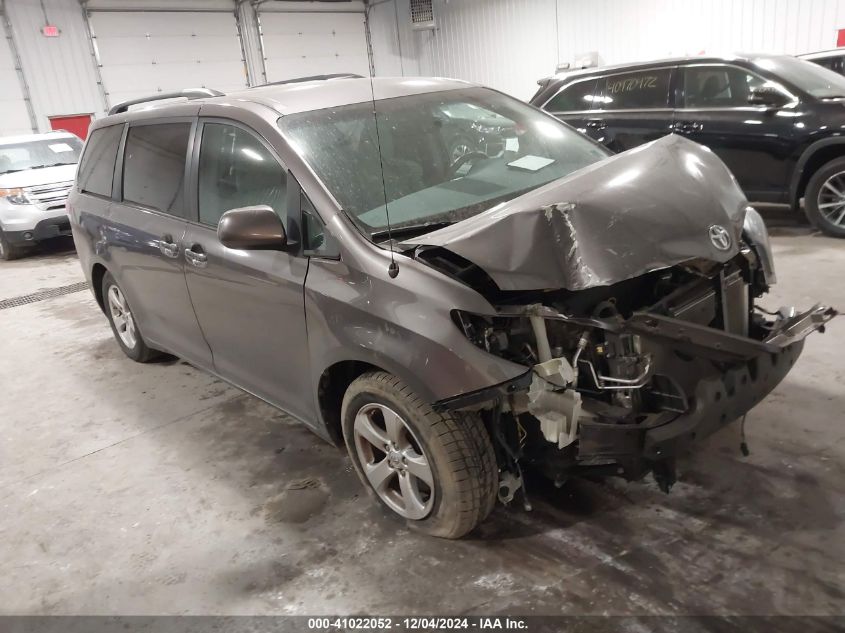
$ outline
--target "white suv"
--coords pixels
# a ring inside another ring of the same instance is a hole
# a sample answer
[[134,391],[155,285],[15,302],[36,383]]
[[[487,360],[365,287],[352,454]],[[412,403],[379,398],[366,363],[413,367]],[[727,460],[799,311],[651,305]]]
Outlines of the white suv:
[[66,200],[74,179],[82,144],[79,138],[67,132],[52,133],[0,138],[0,259],[9,260],[22,255],[28,248],[43,240],[72,234],[65,207]]

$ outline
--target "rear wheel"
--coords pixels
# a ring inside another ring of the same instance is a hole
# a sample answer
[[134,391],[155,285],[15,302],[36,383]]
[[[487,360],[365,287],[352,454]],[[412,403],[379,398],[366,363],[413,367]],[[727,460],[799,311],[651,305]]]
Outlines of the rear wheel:
[[495,502],[498,472],[492,443],[482,421],[475,413],[437,413],[396,377],[383,371],[363,374],[351,384],[344,397],[342,408],[343,432],[348,452],[363,483],[391,512],[404,519],[410,527],[434,536],[457,539],[469,532],[488,516]]
[[102,293],[106,314],[117,342],[126,355],[137,362],[145,363],[158,357],[161,353],[148,347],[140,333],[128,302],[123,292],[111,274],[106,272],[102,281]]
[[25,251],[19,247],[10,244],[6,236],[2,230],[0,230],[0,260],[8,261],[16,259],[22,256]]
[[837,237],[845,237],[845,158],[837,158],[824,165],[810,178],[805,193],[805,211],[811,222],[826,234]]

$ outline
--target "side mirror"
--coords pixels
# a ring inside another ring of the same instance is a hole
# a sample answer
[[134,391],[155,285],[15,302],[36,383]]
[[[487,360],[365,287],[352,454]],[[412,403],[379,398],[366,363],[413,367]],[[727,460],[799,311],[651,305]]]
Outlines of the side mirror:
[[223,245],[232,249],[255,250],[283,250],[287,243],[287,236],[281,220],[272,208],[266,205],[258,205],[247,207],[232,209],[224,213],[219,222],[217,230],[218,238]]
[[782,107],[790,101],[789,97],[776,87],[764,85],[763,86],[755,87],[750,90],[747,100],[750,105],[763,106],[774,108]]

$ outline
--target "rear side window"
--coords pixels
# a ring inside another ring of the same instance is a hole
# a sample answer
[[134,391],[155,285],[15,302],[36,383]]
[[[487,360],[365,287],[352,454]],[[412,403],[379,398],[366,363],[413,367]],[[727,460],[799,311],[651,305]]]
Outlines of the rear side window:
[[256,205],[269,205],[281,218],[286,219],[286,172],[268,149],[252,134],[241,128],[229,124],[205,123],[203,128],[199,162],[199,222],[213,226],[217,225],[222,214],[231,209]]
[[748,106],[748,97],[751,89],[765,84],[766,80],[758,75],[733,66],[692,66],[684,69],[684,107],[691,108],[728,107],[737,107]]
[[551,99],[543,109],[553,112],[578,111],[591,109],[597,81],[596,79],[575,82],[566,87]]
[[78,182],[82,191],[104,196],[111,197],[115,163],[119,144],[123,130],[123,125],[115,125],[94,130],[91,134],[80,163],[78,177]]
[[126,140],[123,171],[123,200],[181,217],[185,217],[184,192],[185,166],[191,123],[165,123],[130,127]]
[[811,62],[840,74],[845,74],[842,70],[845,70],[845,59],[841,55],[836,57],[820,58],[809,60]]
[[817,59],[809,60],[816,64],[828,69],[833,70],[834,68],[834,58],[819,58]]
[[600,108],[609,110],[634,109],[667,108],[671,69],[651,69],[636,72],[612,75],[599,81],[599,89],[600,93],[595,99]]

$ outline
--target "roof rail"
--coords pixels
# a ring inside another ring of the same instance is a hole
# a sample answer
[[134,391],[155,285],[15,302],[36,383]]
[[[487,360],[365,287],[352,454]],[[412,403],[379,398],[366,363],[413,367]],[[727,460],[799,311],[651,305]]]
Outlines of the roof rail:
[[189,100],[221,96],[225,96],[225,93],[213,89],[205,88],[193,88],[175,92],[161,93],[156,95],[124,101],[111,107],[108,113],[110,115],[126,112],[130,106],[161,100],[183,97]]
[[280,85],[312,81],[319,81],[346,78],[363,78],[363,76],[352,73],[335,73],[333,74],[315,75],[265,83],[254,87],[260,87],[276,85]]

